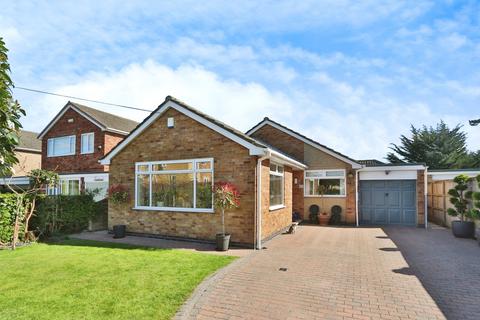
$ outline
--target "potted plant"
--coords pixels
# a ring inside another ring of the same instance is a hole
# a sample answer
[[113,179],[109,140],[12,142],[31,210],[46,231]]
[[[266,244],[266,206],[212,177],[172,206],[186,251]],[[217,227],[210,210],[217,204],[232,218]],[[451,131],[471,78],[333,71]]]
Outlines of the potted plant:
[[239,194],[236,187],[232,184],[228,182],[219,182],[214,185],[214,202],[215,208],[220,209],[221,215],[221,220],[222,232],[216,235],[216,243],[218,251],[227,251],[229,247],[230,238],[230,234],[225,233],[225,210],[234,208],[238,208],[239,204]]
[[466,219],[472,219],[474,216],[474,210],[469,210],[468,205],[469,203],[468,198],[470,198],[471,194],[470,192],[467,192],[468,186],[470,179],[467,175],[459,175],[454,178],[454,182],[456,183],[455,187],[449,190],[448,193],[450,196],[450,201],[454,208],[449,208],[447,211],[449,215],[455,217],[459,216],[460,220],[452,222],[452,231],[455,237],[464,238],[472,238],[474,235],[475,225],[473,221],[466,221]]
[[325,212],[324,199],[324,195],[327,193],[328,187],[324,185],[319,185],[318,190],[319,188],[319,194],[321,198],[320,202],[321,200],[320,212],[318,216],[319,225],[324,226],[328,225],[330,219],[330,215],[326,210]]

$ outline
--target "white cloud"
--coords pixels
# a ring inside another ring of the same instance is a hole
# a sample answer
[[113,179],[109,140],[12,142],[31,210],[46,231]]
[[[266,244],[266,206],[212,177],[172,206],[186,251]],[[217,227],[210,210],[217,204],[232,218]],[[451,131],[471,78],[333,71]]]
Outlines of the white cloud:
[[[142,64],[132,64],[116,72],[106,73],[91,73],[80,79],[78,83],[52,89],[54,92],[96,100],[105,101],[152,110],[162,102],[167,95],[171,95],[237,128],[244,130],[251,126],[268,114],[283,118],[287,118],[293,115],[293,104],[290,98],[283,93],[270,91],[258,83],[242,83],[229,79],[222,79],[216,74],[196,65],[183,65],[175,69],[149,60]],[[42,123],[35,122],[37,130],[41,129],[56,112],[66,103],[67,99],[48,96],[41,99],[34,110],[29,110],[32,115],[25,120],[26,125],[42,114]],[[83,102],[88,105],[129,118],[140,121],[149,114],[147,113]]]

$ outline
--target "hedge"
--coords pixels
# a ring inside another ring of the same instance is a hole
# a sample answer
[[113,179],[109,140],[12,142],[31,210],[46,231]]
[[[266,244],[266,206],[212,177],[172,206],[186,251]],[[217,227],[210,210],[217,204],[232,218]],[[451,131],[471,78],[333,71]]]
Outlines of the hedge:
[[41,232],[41,234],[47,236],[60,233],[65,234],[79,232],[87,228],[89,221],[98,215],[106,214],[107,210],[106,201],[94,202],[93,195],[87,194],[82,195],[66,196],[67,195],[47,196],[42,199],[37,207],[36,217],[32,222],[32,228],[35,228]]
[[[14,212],[17,205],[17,194],[6,193],[4,194],[0,194],[0,245],[7,245],[11,242],[13,235],[15,220],[15,216]],[[23,227],[21,224],[20,229],[20,235],[23,235]]]
[[[62,195],[52,196],[42,196],[37,199],[37,203],[35,215],[30,221],[29,230],[34,232],[38,236],[47,237],[56,234],[65,234],[79,232],[87,228],[90,219],[107,214],[107,201],[94,202],[92,194],[83,194],[85,195],[67,196]],[[14,229],[15,217],[15,209],[17,205],[17,199],[18,195],[9,193],[0,194],[0,246],[6,246],[11,244]],[[23,220],[19,229],[19,241],[23,241],[24,231]]]

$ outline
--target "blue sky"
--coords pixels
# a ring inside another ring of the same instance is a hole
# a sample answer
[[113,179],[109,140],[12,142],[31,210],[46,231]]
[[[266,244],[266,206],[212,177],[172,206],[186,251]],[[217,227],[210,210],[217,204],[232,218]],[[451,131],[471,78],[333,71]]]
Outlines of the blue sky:
[[[244,1],[240,2],[226,1],[124,2],[116,1],[11,1],[3,3],[0,15],[0,36],[4,37],[10,50],[12,75],[16,85],[151,109],[161,103],[166,95],[172,95],[241,130],[246,130],[267,116],[355,158],[384,158],[391,142],[398,143],[400,134],[408,134],[410,125],[435,125],[441,118],[451,125],[463,124],[469,136],[469,149],[480,150],[480,127],[468,127],[467,119],[480,118],[480,4],[474,1],[336,1]],[[29,113],[23,122],[25,129],[40,131],[68,100],[14,90],[15,95]],[[140,121],[148,114],[92,104],[88,105]]]

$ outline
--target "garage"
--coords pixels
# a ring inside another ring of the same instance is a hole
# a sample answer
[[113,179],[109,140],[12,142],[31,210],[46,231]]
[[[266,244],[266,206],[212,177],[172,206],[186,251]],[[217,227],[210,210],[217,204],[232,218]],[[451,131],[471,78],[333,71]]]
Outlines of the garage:
[[360,182],[359,191],[360,224],[364,224],[385,225],[389,224],[396,225],[416,225],[416,180],[366,180]]
[[408,226],[425,225],[425,198],[426,194],[425,183],[425,166],[421,165],[390,165],[378,165],[369,167],[365,167],[359,170],[358,183],[358,220],[360,225],[403,225]]

